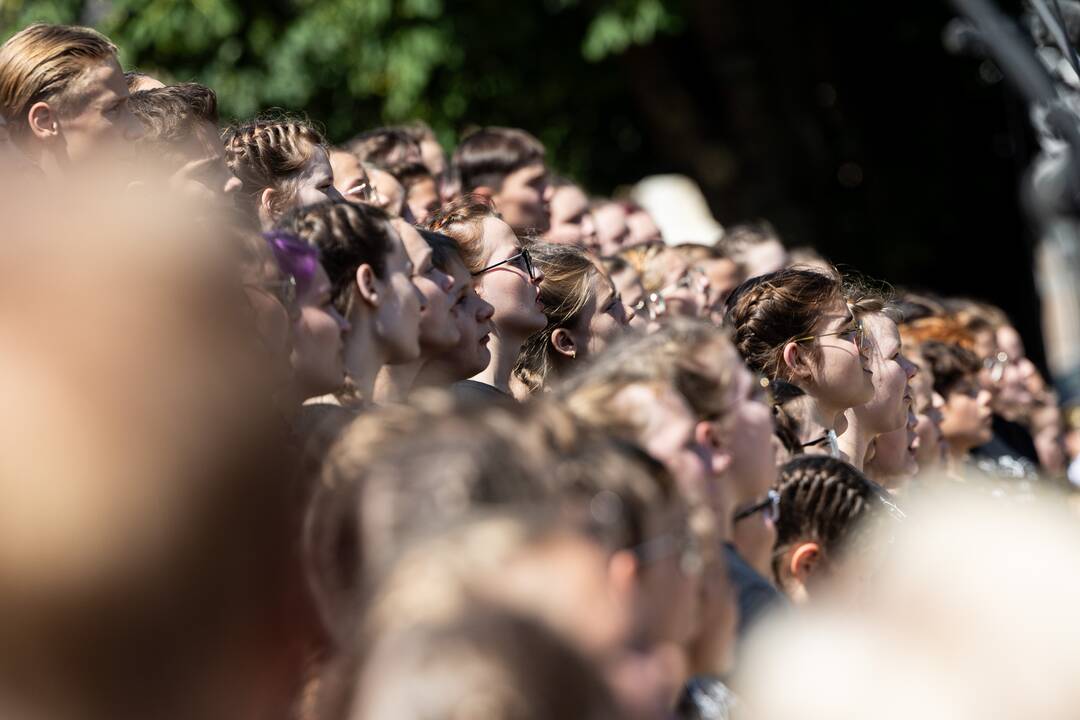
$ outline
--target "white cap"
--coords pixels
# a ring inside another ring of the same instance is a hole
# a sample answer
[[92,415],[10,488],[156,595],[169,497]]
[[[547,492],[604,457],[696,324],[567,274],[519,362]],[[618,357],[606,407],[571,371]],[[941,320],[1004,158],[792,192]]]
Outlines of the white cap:
[[715,220],[699,187],[692,179],[682,175],[651,175],[637,182],[629,196],[649,213],[661,230],[665,243],[672,245],[691,243],[713,245],[723,236],[724,228]]

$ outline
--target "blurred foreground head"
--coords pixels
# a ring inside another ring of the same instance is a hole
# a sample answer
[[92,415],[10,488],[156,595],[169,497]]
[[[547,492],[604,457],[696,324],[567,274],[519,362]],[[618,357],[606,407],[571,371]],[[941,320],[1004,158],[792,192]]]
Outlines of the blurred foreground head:
[[43,718],[221,718],[283,717],[295,670],[292,652],[304,612],[290,603],[289,588],[296,586],[288,560],[290,487],[273,409],[271,368],[264,362],[229,243],[202,228],[191,227],[166,205],[147,207],[144,216],[121,206],[122,198],[74,194],[62,218],[23,198],[7,207],[8,229],[0,254],[0,331],[7,340],[0,358],[3,403],[0,418],[0,705],[8,716]]
[[[749,712],[758,720],[877,718],[973,720],[980,718],[1065,720],[1076,716],[1080,701],[1075,659],[1080,633],[1074,614],[1080,600],[1080,579],[1066,570],[1080,563],[1080,529],[1065,497],[993,497],[976,486],[955,486],[953,491],[935,493],[909,505],[903,529],[885,525],[876,545],[885,553],[866,552],[851,558],[853,567],[834,583],[832,601],[763,630],[744,663],[738,687]],[[776,670],[779,658],[784,666],[783,690],[778,692]]]

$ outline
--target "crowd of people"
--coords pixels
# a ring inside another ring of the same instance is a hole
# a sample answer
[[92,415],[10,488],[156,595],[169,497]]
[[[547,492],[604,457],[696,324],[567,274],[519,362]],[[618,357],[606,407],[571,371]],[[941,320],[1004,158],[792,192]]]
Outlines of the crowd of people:
[[[310,119],[278,112],[222,126],[214,89],[123,70],[110,40],[88,28],[34,24],[0,46],[0,163],[7,224],[0,323],[5,335],[0,477],[0,706],[10,718],[293,718],[301,720],[719,718],[738,717],[747,640],[773,617],[798,617],[844,580],[865,591],[894,538],[912,526],[916,500],[968,484],[1004,504],[1067,485],[1067,470],[1080,445],[1005,312],[981,300],[893,287],[836,269],[812,249],[791,249],[764,220],[731,225],[706,238],[671,237],[641,203],[595,196],[555,171],[543,145],[525,129],[480,126],[447,153],[424,123],[369,129],[333,146]],[[768,665],[782,677],[783,645]],[[800,644],[791,657],[814,664]]]

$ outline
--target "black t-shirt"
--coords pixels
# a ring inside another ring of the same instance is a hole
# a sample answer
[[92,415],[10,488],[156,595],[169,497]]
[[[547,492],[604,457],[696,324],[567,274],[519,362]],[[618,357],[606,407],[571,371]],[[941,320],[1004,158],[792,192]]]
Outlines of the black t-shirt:
[[500,402],[514,401],[512,396],[489,384],[471,380],[465,380],[452,384],[452,391],[457,399],[467,403]]
[[737,629],[740,642],[756,622],[771,608],[781,608],[787,606],[787,601],[783,594],[764,577],[751,567],[740,555],[732,543],[725,543],[724,547],[729,579],[735,590],[740,614]]

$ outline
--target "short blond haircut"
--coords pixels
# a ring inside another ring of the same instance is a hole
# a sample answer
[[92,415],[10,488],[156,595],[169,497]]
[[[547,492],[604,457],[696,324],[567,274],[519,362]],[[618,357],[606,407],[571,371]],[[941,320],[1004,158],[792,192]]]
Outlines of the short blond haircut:
[[34,24],[17,33],[0,46],[0,109],[13,133],[17,135],[29,129],[27,117],[30,109],[35,103],[46,101],[57,102],[61,111],[70,103],[73,87],[89,66],[97,61],[115,57],[118,48],[107,38],[92,28],[62,25]]

